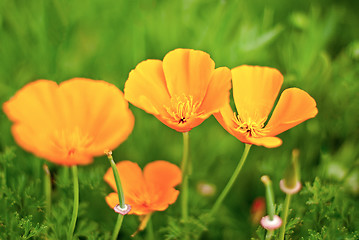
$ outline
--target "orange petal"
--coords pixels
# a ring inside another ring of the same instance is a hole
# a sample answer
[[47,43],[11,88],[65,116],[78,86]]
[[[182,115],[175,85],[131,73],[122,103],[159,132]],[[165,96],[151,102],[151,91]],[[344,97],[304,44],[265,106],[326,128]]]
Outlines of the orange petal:
[[[130,199],[128,201],[126,197],[126,204],[129,204],[131,207],[131,209],[129,213],[128,214],[144,215],[149,213],[153,211],[147,207],[145,207],[141,204],[138,204],[134,201]],[[117,192],[113,192],[106,196],[105,199],[110,208],[112,208],[112,209],[117,205],[119,204],[119,200]]]
[[214,114],[214,115],[217,120],[227,132],[234,136],[239,140],[246,143],[246,138],[244,135],[237,131],[235,131],[236,126],[237,127],[233,120],[234,114],[229,103],[228,104],[221,108],[219,112]]
[[199,112],[203,111],[207,113],[213,113],[219,111],[220,108],[229,103],[229,98],[231,86],[231,73],[229,69],[225,67],[221,67],[214,70],[211,76],[207,91],[201,106],[200,105]]
[[244,65],[232,69],[233,96],[236,105],[237,111],[241,118],[246,120],[250,118],[253,121],[258,122],[267,117],[272,109],[275,100],[278,94],[283,81],[283,76],[279,71],[273,68],[256,66],[250,66]]
[[265,128],[269,130],[268,136],[274,136],[279,134],[299,124],[308,119],[315,117],[318,112],[315,101],[309,94],[302,90],[297,88],[292,88],[284,90],[279,100],[270,120]]
[[141,205],[143,204],[137,204],[135,203],[131,205],[131,212],[130,210],[129,214],[141,215],[145,215],[150,213],[154,211],[153,210],[147,206]]
[[104,149],[114,149],[124,142],[132,131],[134,124],[134,118],[132,112],[129,110],[127,101],[125,100],[122,92],[115,86],[104,81],[97,81],[86,79],[75,78],[64,82],[60,84],[60,89],[67,101],[67,107],[70,111],[71,116],[68,124],[72,125],[71,128],[80,127],[82,132],[92,138],[91,144],[84,151],[89,154],[95,156],[103,155]]
[[138,64],[135,69],[130,72],[128,80],[126,82],[124,91],[125,93],[125,98],[129,101],[134,105],[142,109],[151,114],[163,114],[167,115],[163,105],[170,102],[170,97],[167,88],[162,66],[162,61],[158,60],[147,60]]
[[[130,161],[122,161],[118,163],[117,162],[116,166],[118,170],[121,182],[122,187],[124,192],[125,199],[127,202],[126,197],[128,197],[133,199],[137,199],[139,195],[140,196],[147,192],[144,179],[140,168],[137,163],[134,163]],[[113,173],[112,168],[109,168],[105,174],[104,179],[111,187],[113,190],[117,191],[115,180]]]
[[179,194],[179,191],[174,189],[175,188],[172,188],[167,191],[162,193],[158,198],[158,199],[151,204],[151,209],[154,211],[163,211],[167,209],[169,205],[174,203],[177,199]]
[[174,185],[175,186],[181,183],[182,177],[181,170],[175,165],[166,161],[155,161],[148,164],[144,169],[144,176],[151,195],[151,205],[148,207],[154,211],[162,211],[166,209],[168,205],[174,203],[178,197],[179,191],[174,189]]
[[273,148],[278,147],[282,144],[282,140],[280,138],[274,137],[262,137],[256,138],[250,137],[252,138],[247,138],[246,142],[245,143],[249,144],[253,144],[259,146],[263,146],[269,148]]
[[58,86],[55,82],[47,80],[38,80],[26,85],[21,89],[8,101],[3,104],[3,109],[10,120],[14,122],[12,129],[12,133],[16,142],[23,148],[39,157],[44,158],[50,161],[61,164],[70,165],[74,163],[79,164],[91,163],[92,159],[91,157],[82,155],[73,161],[68,158],[68,153],[64,151],[51,141],[50,136],[52,136],[56,129],[60,129],[62,124],[66,121],[66,116],[59,114],[59,106],[63,104],[58,90]]
[[211,76],[215,66],[213,61],[208,54],[202,51],[189,49],[177,49],[168,53],[163,60],[163,68],[166,79],[168,89],[171,96],[179,96],[183,94],[187,96],[193,96],[194,101],[202,101],[206,93],[207,87],[210,81]]
[[162,122],[162,123],[171,128],[179,132],[187,132],[191,130],[193,128],[201,124],[204,120],[210,116],[211,115],[207,114],[196,118],[191,118],[185,123],[183,123],[179,124],[178,121],[176,121],[172,120],[167,117],[163,117],[162,115],[156,115],[154,116]]
[[144,178],[148,185],[151,185],[156,188],[156,191],[162,191],[164,192],[173,187],[181,183],[182,179],[182,174],[180,168],[173,164],[166,161],[159,160],[150,163],[145,166],[144,171]]
[[8,101],[3,104],[3,110],[10,120],[15,123],[20,123],[24,121],[28,122],[28,127],[31,127],[32,130],[37,130],[41,126],[46,130],[50,129],[54,126],[60,122],[57,118],[57,110],[53,107],[58,104],[56,91],[58,86],[55,82],[47,80],[39,80],[34,82],[33,82],[26,85],[21,89]]
[[111,193],[105,197],[105,199],[110,208],[112,208],[112,210],[115,206],[119,204],[119,200],[118,195],[116,192],[113,192]]

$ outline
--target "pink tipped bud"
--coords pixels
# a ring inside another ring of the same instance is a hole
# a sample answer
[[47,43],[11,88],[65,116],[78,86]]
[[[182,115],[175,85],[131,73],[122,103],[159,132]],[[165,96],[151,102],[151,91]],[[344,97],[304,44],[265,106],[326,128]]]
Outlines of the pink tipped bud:
[[278,215],[274,215],[272,220],[269,219],[271,218],[267,215],[262,218],[260,222],[262,227],[268,230],[273,230],[277,229],[282,225],[282,221],[280,217]]
[[283,192],[287,194],[292,194],[290,195],[298,193],[301,189],[301,186],[302,188],[301,182],[297,181],[296,185],[292,188],[291,188],[287,186],[286,187],[285,181],[283,178],[280,182],[280,188]]
[[298,183],[300,180],[300,176],[299,157],[299,151],[298,149],[294,149],[292,152],[292,158],[291,162],[287,168],[285,174],[284,173],[285,176],[283,181],[286,188],[293,189],[297,187]]
[[114,207],[114,211],[117,213],[122,214],[120,215],[125,215],[129,213],[131,209],[131,206],[127,204],[126,203],[124,208],[121,208],[119,204],[118,204]]

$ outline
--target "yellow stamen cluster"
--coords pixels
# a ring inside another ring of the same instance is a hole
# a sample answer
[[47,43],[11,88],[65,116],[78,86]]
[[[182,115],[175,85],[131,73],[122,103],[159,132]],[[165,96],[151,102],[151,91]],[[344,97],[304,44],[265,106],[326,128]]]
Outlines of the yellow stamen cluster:
[[190,118],[195,117],[202,114],[197,112],[198,109],[201,104],[201,102],[194,102],[193,97],[194,96],[188,96],[182,95],[184,96],[176,96],[171,98],[171,107],[165,106],[166,110],[168,113],[173,119],[175,121],[179,124],[182,124],[187,122]]
[[234,114],[233,121],[239,126],[235,129],[243,134],[244,134],[248,137],[261,137],[265,135],[264,124],[266,120],[266,118],[264,118],[257,122],[258,121],[254,121],[250,118],[243,120],[239,114],[238,116],[235,112]]

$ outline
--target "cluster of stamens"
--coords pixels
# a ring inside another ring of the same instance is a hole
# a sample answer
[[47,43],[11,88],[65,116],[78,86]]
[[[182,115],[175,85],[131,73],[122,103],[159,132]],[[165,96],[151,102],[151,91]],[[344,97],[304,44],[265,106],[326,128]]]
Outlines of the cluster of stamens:
[[68,157],[70,157],[75,154],[76,154],[76,152],[86,148],[92,143],[93,139],[86,134],[83,134],[77,126],[74,130],[70,131],[62,129],[54,132],[54,137],[53,142],[56,148],[60,148],[67,153]]
[[265,135],[264,124],[265,123],[267,118],[264,118],[258,121],[254,121],[250,118],[249,118],[245,120],[235,113],[234,114],[233,121],[235,122],[238,127],[235,129],[248,137],[260,137]]
[[179,124],[181,124],[185,123],[191,118],[192,118],[202,114],[197,112],[197,111],[201,104],[201,102],[194,102],[193,97],[194,96],[188,96],[182,95],[184,96],[176,96],[171,98],[171,106],[164,106],[169,115],[171,116],[173,120]]

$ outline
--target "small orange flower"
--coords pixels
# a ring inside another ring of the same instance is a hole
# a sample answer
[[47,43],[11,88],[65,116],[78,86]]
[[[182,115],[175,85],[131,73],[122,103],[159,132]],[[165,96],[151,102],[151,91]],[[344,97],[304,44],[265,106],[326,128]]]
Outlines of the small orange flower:
[[308,119],[315,117],[318,112],[315,100],[306,92],[297,88],[291,88],[287,89],[283,92],[271,117],[266,126],[264,126],[273,107],[276,98],[283,82],[283,76],[277,69],[267,67],[251,66],[243,65],[232,69],[233,95],[238,114],[232,112],[229,103],[214,115],[221,125],[231,134],[241,141],[245,143],[264,146],[270,148],[277,147],[282,144],[282,140],[275,136],[299,124]]
[[230,79],[231,77],[230,70],[225,67],[215,69],[215,64],[208,54],[202,51],[187,49],[177,49],[168,53],[163,60],[147,60],[139,63],[135,69],[130,72],[129,77],[125,85],[125,98],[134,105],[153,115],[166,125],[180,132],[187,132],[200,124],[213,113],[219,111],[220,108],[229,102],[229,91],[231,87]]
[[61,165],[67,165],[88,164],[92,162],[94,156],[101,156],[105,148],[114,149],[126,139],[133,129],[134,118],[121,91],[113,85],[106,82],[87,79],[75,78],[59,84],[48,80],[38,80],[28,84],[21,89],[8,101],[3,104],[3,111],[13,123],[12,128],[12,133],[17,143],[26,150],[40,157]]
[[[131,210],[128,214],[146,215],[156,211],[163,211],[168,208],[168,204],[173,204],[176,200],[179,193],[180,192],[173,187],[181,183],[182,179],[181,170],[175,165],[168,162],[159,160],[147,164],[142,173],[142,171],[137,164],[129,161],[123,161],[116,164],[119,174],[125,198],[125,202],[131,206]],[[105,174],[104,179],[116,192],[117,190],[115,181],[111,167]],[[119,203],[118,194],[115,192],[110,194],[106,197],[106,201],[111,208],[114,208]]]

